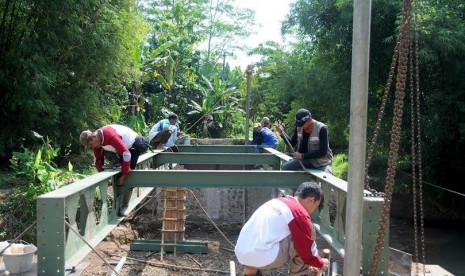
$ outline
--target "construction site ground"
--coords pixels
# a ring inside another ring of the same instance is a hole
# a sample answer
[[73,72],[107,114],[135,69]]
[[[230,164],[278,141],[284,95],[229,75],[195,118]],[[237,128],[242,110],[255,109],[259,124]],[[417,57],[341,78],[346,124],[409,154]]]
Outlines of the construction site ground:
[[[161,222],[153,220],[150,214],[139,215],[117,227],[97,248],[98,252],[111,264],[115,267],[123,256],[127,256],[127,260],[121,271],[120,275],[154,275],[161,276],[168,275],[172,276],[179,275],[201,276],[208,275],[230,275],[230,261],[235,261],[236,275],[241,275],[242,267],[237,261],[234,254],[233,247],[217,230],[210,222],[192,222],[187,219],[185,239],[189,241],[208,241],[208,254],[195,254],[177,253],[175,257],[172,253],[164,254],[163,259],[164,264],[177,266],[177,268],[168,268],[160,267],[160,252],[129,251],[130,243],[134,238],[155,239],[161,239]],[[91,253],[78,268],[77,274],[84,275],[110,275],[111,271],[95,253]],[[235,243],[242,225],[229,225],[221,224],[217,226],[231,242]],[[266,275],[289,275],[287,266],[279,269],[267,271]],[[327,248],[326,242],[319,236],[317,242],[320,249]],[[341,263],[341,259],[337,258],[338,263]],[[180,269],[184,267],[194,269]]]
[[[235,261],[236,275],[241,275],[242,266],[238,264],[229,242],[208,221],[196,222],[187,220],[185,238],[189,241],[208,241],[208,254],[187,254],[181,253],[164,255],[164,264],[177,266],[177,268],[166,268],[151,264],[160,264],[160,253],[137,251],[130,251],[130,242],[135,239],[160,239],[161,221],[152,218],[151,211],[146,213],[138,214],[119,225],[107,238],[98,245],[96,249],[105,260],[115,267],[122,257],[126,256],[127,260],[119,274],[124,275],[170,276],[181,275],[230,275],[230,260]],[[411,225],[403,221],[391,220],[390,229],[390,246],[408,252],[413,252]],[[90,253],[76,268],[75,272],[68,270],[65,275],[110,275],[112,271],[96,253]],[[219,224],[218,226],[230,241],[235,242],[242,226],[238,224]],[[426,275],[450,276],[454,274],[436,264],[431,264],[426,267]],[[264,275],[289,275],[287,266],[280,269],[269,271]],[[34,265],[29,272],[20,274],[24,276],[37,276],[36,256],[34,256]],[[338,263],[338,270],[341,274],[343,261],[336,254],[332,254],[333,260]],[[317,236],[318,249],[329,248],[325,241],[321,237]],[[428,244],[427,250],[438,250],[438,244]],[[4,276],[4,264],[0,256],[0,275]],[[179,269],[182,267],[192,268],[194,269]],[[456,275],[465,275],[458,272]],[[216,270],[222,272],[212,272]]]
[[[143,275],[166,276],[187,275],[194,276],[217,275],[230,275],[230,260],[235,262],[236,275],[241,275],[242,267],[237,261],[233,252],[233,247],[229,242],[235,243],[240,232],[242,224],[217,224],[229,241],[225,239],[209,221],[191,221],[187,217],[185,240],[190,241],[208,241],[208,254],[193,254],[177,253],[175,257],[172,253],[164,254],[164,264],[177,266],[178,268],[169,268],[159,267],[160,262],[160,253],[137,251],[129,251],[130,243],[134,238],[157,240],[161,239],[161,221],[153,218],[150,211],[146,210],[144,213],[131,217],[126,221],[118,226],[96,249],[114,268],[123,256],[128,256],[127,260],[119,275]],[[413,235],[410,224],[404,221],[392,219],[390,226],[390,246],[406,252],[413,252]],[[74,275],[110,275],[111,271],[95,253],[91,253],[83,261]],[[437,265],[431,264],[426,267],[426,275],[449,276],[454,274]],[[289,275],[289,267],[285,266],[279,269],[266,271],[265,275]],[[323,248],[331,248],[321,236],[317,234],[317,242],[320,253]],[[332,261],[338,262],[338,271],[342,274],[343,260],[336,254],[332,254]],[[434,244],[428,244],[429,250],[434,250]],[[194,269],[179,269],[182,267],[192,268]],[[412,270],[415,271],[415,265],[412,265]],[[416,275],[413,271],[412,275]]]

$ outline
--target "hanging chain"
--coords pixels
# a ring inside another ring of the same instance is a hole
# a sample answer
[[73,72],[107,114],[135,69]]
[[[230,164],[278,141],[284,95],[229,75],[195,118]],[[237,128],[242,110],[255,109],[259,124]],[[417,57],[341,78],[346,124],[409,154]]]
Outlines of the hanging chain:
[[423,270],[423,274],[426,275],[426,271],[425,267],[426,263],[425,250],[425,241],[424,220],[423,197],[423,187],[422,158],[421,128],[420,98],[420,86],[419,63],[419,43],[418,18],[418,0],[414,0],[414,24],[415,46],[415,67],[416,73],[415,77],[416,83],[416,104],[417,126],[417,132],[418,152],[417,156],[418,160],[418,182],[420,210],[420,220],[422,256]]
[[[414,37],[413,45],[415,49],[414,56],[413,55],[413,46],[410,50],[410,72],[411,104],[412,150],[412,188],[413,204],[414,226],[414,261],[416,264],[415,271],[418,276],[420,272],[419,265],[418,231],[418,210],[417,205],[419,204],[420,209],[421,237],[421,247],[423,275],[426,275],[425,264],[426,264],[425,253],[424,231],[423,210],[422,179],[421,135],[420,108],[419,68],[419,38],[417,22],[418,16],[417,0],[414,0],[414,12],[412,34]],[[418,185],[419,195],[417,195],[416,168],[417,163],[418,165]],[[413,75],[413,68],[415,68],[415,75]],[[413,60],[415,60],[415,63],[413,67]],[[416,130],[417,135],[415,138],[415,131]],[[415,122],[415,116],[417,120]]]
[[368,173],[369,165],[370,167],[372,157],[376,143],[378,137],[381,129],[381,123],[384,116],[385,109],[391,86],[398,58],[398,52],[399,46],[401,42],[400,39],[397,39],[395,48],[391,63],[387,82],[385,88],[379,113],[377,118],[373,135],[368,151],[367,157],[365,165],[365,189],[371,192],[377,196],[382,197],[385,195],[381,192],[378,192],[370,187],[369,184],[370,179]]
[[402,9],[402,18],[401,29],[399,37],[398,52],[398,62],[394,108],[394,112],[393,123],[391,133],[391,139],[387,173],[384,199],[381,216],[380,226],[378,232],[374,256],[369,275],[377,275],[377,270],[380,259],[381,249],[383,245],[386,232],[387,222],[389,218],[390,208],[391,203],[397,164],[403,110],[404,98],[407,74],[408,66],[408,57],[409,53],[408,49],[410,44],[411,10],[411,0],[405,0]]
[[416,100],[415,95],[414,82],[415,78],[413,68],[413,49],[414,48],[410,47],[409,55],[410,55],[409,65],[410,87],[410,92],[411,124],[411,147],[412,169],[412,199],[413,211],[414,233],[414,251],[413,260],[416,264],[416,272],[418,273],[419,269],[418,262],[418,236],[417,203],[416,170],[416,139],[415,132],[416,128],[415,113],[415,102]]

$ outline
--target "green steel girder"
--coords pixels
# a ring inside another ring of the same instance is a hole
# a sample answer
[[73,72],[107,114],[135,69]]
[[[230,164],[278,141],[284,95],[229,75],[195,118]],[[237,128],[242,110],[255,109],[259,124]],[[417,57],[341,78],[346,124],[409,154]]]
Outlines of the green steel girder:
[[189,145],[191,146],[183,145],[178,145],[179,151],[182,152],[208,153],[255,153],[255,147],[253,146],[239,145]]
[[127,175],[124,185],[124,189],[135,187],[188,187],[211,188],[241,188],[264,187],[268,188],[285,187],[295,187],[303,182],[312,180],[312,176],[306,172],[288,171],[238,171],[216,170],[161,170],[149,171],[135,170]]
[[[188,253],[201,254],[208,254],[208,242],[183,241],[177,241],[176,244],[176,252]],[[130,246],[130,251],[150,251],[161,252],[161,240],[134,240]],[[175,247],[172,243],[164,246],[163,251],[167,253],[170,253],[174,252]]]
[[[372,263],[378,236],[378,230],[383,206],[384,198],[367,197],[363,197],[363,212],[362,235],[362,259],[363,275],[369,275],[369,271]],[[386,229],[386,233],[381,251],[380,261],[376,275],[387,275],[388,269],[389,227],[389,225]]]
[[65,275],[65,261],[66,234],[64,221],[65,205],[65,198],[42,197],[37,197],[37,233],[38,275]]
[[174,153],[170,152],[166,153],[165,152],[157,154],[155,157],[154,155],[154,160],[157,165],[168,163],[191,164],[242,164],[246,165],[261,164],[267,164],[273,166],[274,168],[278,168],[280,164],[280,159],[273,154],[247,153],[249,154],[241,153],[190,153],[176,152]]

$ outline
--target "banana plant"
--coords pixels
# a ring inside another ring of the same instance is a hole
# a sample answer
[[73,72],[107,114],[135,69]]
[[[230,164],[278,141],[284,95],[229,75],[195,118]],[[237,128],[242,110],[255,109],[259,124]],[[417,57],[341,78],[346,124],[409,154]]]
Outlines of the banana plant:
[[[163,44],[153,51],[145,58],[144,68],[146,72],[152,72],[153,77],[155,77],[166,90],[171,91],[172,87],[174,83],[174,78],[175,62],[172,57],[172,53],[168,49],[181,41],[184,37],[179,37]],[[160,56],[166,49],[167,55],[163,56]]]
[[223,128],[228,116],[235,113],[244,111],[238,107],[240,101],[238,97],[240,97],[240,91],[237,87],[233,86],[228,87],[225,82],[221,81],[218,74],[214,74],[212,81],[211,81],[204,76],[201,77],[205,85],[200,87],[201,97],[199,101],[190,100],[192,101],[189,105],[192,109],[187,115],[200,115],[200,118],[186,130],[186,132],[199,123],[202,123],[202,133],[205,137],[210,136],[210,130],[215,127]]

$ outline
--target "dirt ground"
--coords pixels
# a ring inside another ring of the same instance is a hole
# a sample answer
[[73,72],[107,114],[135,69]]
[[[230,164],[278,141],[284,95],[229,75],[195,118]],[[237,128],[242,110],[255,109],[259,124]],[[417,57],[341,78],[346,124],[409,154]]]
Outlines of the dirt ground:
[[[237,261],[232,251],[233,247],[214,227],[209,221],[191,221],[187,219],[185,237],[187,241],[208,241],[208,254],[191,254],[179,253],[175,255],[171,253],[164,255],[164,263],[175,267],[166,268],[156,265],[161,264],[160,253],[137,251],[129,251],[130,243],[135,239],[160,239],[161,222],[156,220],[152,219],[151,212],[147,211],[147,213],[139,214],[123,222],[103,241],[98,245],[97,250],[101,256],[115,268],[122,257],[126,256],[127,260],[119,275],[146,275],[163,276],[188,275],[193,276],[202,275],[230,275],[229,264],[231,260],[235,262],[236,275],[241,275],[242,267]],[[392,219],[390,227],[390,246],[408,252],[413,252],[413,245],[411,229],[411,225],[403,221]],[[65,275],[110,275],[112,271],[95,253],[91,253],[78,265],[76,273],[69,273]],[[235,243],[242,225],[219,224],[218,226],[229,240]],[[264,275],[289,275],[287,266],[280,269],[267,271]],[[317,242],[320,253],[323,248],[330,248],[323,238],[317,236]],[[332,253],[332,261],[338,262],[338,271],[342,273],[342,259]],[[434,250],[432,245],[427,245],[427,251]],[[2,275],[2,261],[0,257],[0,275]],[[33,273],[29,275],[37,275]]]
[[[123,256],[127,256],[127,260],[119,275],[147,275],[165,276],[186,275],[193,276],[216,275],[230,275],[230,260],[235,262],[236,275],[241,275],[242,267],[237,261],[233,252],[233,248],[227,240],[208,222],[192,222],[187,219],[185,237],[187,241],[208,241],[208,254],[195,254],[177,253],[175,257],[172,253],[164,254],[164,264],[172,265],[177,267],[164,268],[149,263],[161,264],[160,253],[137,251],[129,251],[130,242],[135,238],[146,239],[160,239],[161,222],[153,222],[150,214],[142,214],[135,217],[118,226],[97,248],[101,255],[114,267]],[[110,275],[111,271],[95,253],[90,253],[83,263],[88,264],[80,275]],[[235,243],[241,228],[241,225],[217,225],[230,241]],[[267,271],[266,275],[288,275],[288,266],[279,269]],[[322,238],[318,238],[317,242],[320,249],[327,248]],[[181,269],[183,267],[191,269]]]
[[[175,257],[173,253],[164,254],[164,261],[160,262],[160,252],[130,251],[130,243],[135,239],[161,240],[161,221],[156,218],[152,217],[152,209],[149,205],[136,214],[129,217],[122,223],[103,241],[98,245],[97,250],[114,268],[122,257],[126,256],[127,260],[119,275],[155,275],[159,276],[172,275],[189,275],[193,276],[216,275],[230,275],[230,260],[235,262],[236,275],[241,275],[243,267],[237,261],[230,242],[235,243],[241,229],[242,224],[218,224],[219,228],[229,240],[228,242],[207,219],[202,221],[186,219],[186,225],[185,240],[190,241],[201,241],[208,242],[208,254],[195,254],[177,253]],[[390,225],[390,246],[408,252],[413,252],[411,226],[401,220],[392,219]],[[110,275],[112,271],[95,253],[90,253],[82,263],[85,268],[77,270],[79,275]],[[266,271],[265,275],[288,275],[289,266],[278,269]],[[317,235],[317,243],[320,253],[323,248],[331,248],[321,236]],[[338,270],[341,274],[343,261],[337,254],[332,254],[332,262],[336,261],[338,265]],[[176,267],[161,267],[162,263]]]
[[[186,228],[186,240],[197,241],[208,241],[208,254],[195,254],[177,253],[175,257],[172,253],[164,254],[164,263],[181,267],[195,268],[193,269],[179,269],[158,267],[147,263],[141,263],[129,258],[119,274],[124,275],[190,275],[194,276],[207,275],[229,275],[230,265],[230,260],[236,261],[236,269],[238,272],[242,270],[237,263],[232,247],[218,232],[214,227],[204,223],[194,225],[188,222]],[[160,239],[161,222],[144,225],[138,224],[139,232],[135,226],[128,223],[118,227],[112,233],[105,241],[101,242],[97,248],[107,261],[112,261],[111,264],[115,266],[118,261],[124,256],[137,259],[146,262],[162,263],[160,260],[160,253],[137,251],[129,251],[129,246],[130,242],[133,238],[138,236],[140,231],[140,238],[155,239]],[[95,253],[91,253],[84,262],[91,263],[81,275],[108,275],[112,272]],[[220,228],[227,237],[234,242],[239,234],[240,228],[221,225]],[[217,270],[224,272],[202,271],[195,271],[195,269]],[[144,216],[140,216],[134,220],[140,222],[145,220]],[[146,231],[140,229],[149,227]]]

